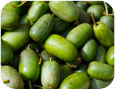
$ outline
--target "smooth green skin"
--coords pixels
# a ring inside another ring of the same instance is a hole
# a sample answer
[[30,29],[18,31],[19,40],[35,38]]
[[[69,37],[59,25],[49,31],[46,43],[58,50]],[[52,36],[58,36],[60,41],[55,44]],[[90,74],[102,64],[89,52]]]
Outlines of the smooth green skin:
[[106,55],[106,60],[109,65],[114,66],[114,46],[113,46],[109,48]]
[[72,22],[78,20],[78,19],[80,12],[78,8],[76,6],[74,2],[70,1],[50,1],[49,4],[50,10],[61,19],[67,22]]
[[102,45],[108,48],[109,47],[113,46],[114,44],[114,33],[110,30],[112,29],[109,29],[106,25],[101,22],[97,22],[97,25],[94,24],[93,26],[93,30],[96,38]]
[[24,80],[29,80],[33,82],[38,80],[40,72],[40,65],[38,64],[39,62],[39,57],[38,56],[32,49],[28,48],[24,50],[23,50],[20,55],[19,69],[19,73]]
[[47,62],[43,63],[41,73],[41,82],[43,87],[47,89],[53,89],[57,88],[60,82],[60,71],[61,73],[60,65],[55,61],[45,61]]
[[102,16],[100,19],[101,22],[103,23],[113,31],[114,29],[114,18],[111,16]]
[[9,80],[9,82],[5,83],[4,84],[11,88],[16,89],[23,89],[24,85],[24,83],[18,72],[12,67],[7,65],[3,66],[1,66],[0,70],[1,68],[1,75],[2,81],[7,80]]
[[87,69],[88,65],[84,63],[83,63],[77,68],[76,72],[82,72],[87,73]]
[[82,59],[86,62],[89,62],[94,60],[96,56],[97,50],[97,44],[95,40],[94,39],[90,39],[92,40],[87,41],[83,47],[82,46],[81,55]]
[[71,74],[72,74],[72,69],[67,65],[62,65],[61,68],[60,81],[61,82],[68,76]]
[[44,46],[46,50],[46,51],[55,56],[64,61],[72,61],[76,59],[78,55],[78,52],[76,48],[73,44],[68,41],[63,37],[57,34],[52,34],[52,36],[51,34],[45,42]]
[[105,88],[111,84],[112,80],[108,80],[106,81],[93,78],[92,78],[90,82],[90,89],[101,89]]
[[99,62],[104,63],[106,62],[106,52],[105,48],[101,45],[98,45],[97,52],[95,60]]
[[90,84],[90,81],[88,76],[86,76],[88,75],[82,72],[77,72],[75,73],[74,73],[70,75],[64,79],[60,86],[60,89],[88,89]]
[[31,6],[29,10],[28,11],[27,20],[31,23],[33,23],[37,21],[38,19],[39,18],[44,14],[47,12],[48,8],[48,4],[46,2],[42,1],[34,1]]
[[28,27],[24,25],[20,25],[18,28],[12,31],[8,31],[3,34],[2,37],[3,41],[5,41],[10,47],[13,51],[17,51],[18,50],[22,47],[27,43],[29,38],[29,33],[28,35],[29,31],[28,33]]
[[[18,23],[20,12],[20,8],[16,8],[12,7],[8,2],[3,8],[1,14],[1,29],[6,30],[12,30],[16,28]],[[9,2],[12,3],[13,5],[17,5],[21,2],[19,1],[20,2],[15,1],[13,2]]]
[[90,5],[92,6],[88,7],[87,12],[90,17],[92,12],[94,15],[95,20],[99,20],[99,19],[103,14],[104,8],[100,5]]
[[104,80],[109,80],[113,79],[114,75],[114,68],[111,66],[107,64],[98,62],[96,61],[94,61],[90,63],[88,68],[87,71],[90,76],[97,79]]
[[58,18],[54,18],[54,24],[53,29],[53,33],[62,33],[63,32],[69,27],[70,23],[64,21]]
[[72,29],[68,34],[67,33],[66,39],[72,43],[78,48],[80,48],[86,41],[91,35],[92,33],[92,28],[88,23],[85,23],[81,24]]
[[10,47],[2,40],[1,41],[1,64],[8,64],[10,62],[14,55]]
[[83,9],[79,8],[80,9],[79,22],[82,23],[90,23],[90,17],[89,16]]
[[91,5],[102,4],[102,1],[87,1],[87,3],[89,3]]
[[42,43],[48,36],[51,32],[54,24],[54,20],[52,15],[50,14],[44,14],[43,16],[39,18],[39,19],[31,28],[29,32],[30,37],[35,41],[39,43]]
[[85,11],[86,11],[87,7],[87,4],[86,3],[82,1],[78,1],[76,4],[77,6]]

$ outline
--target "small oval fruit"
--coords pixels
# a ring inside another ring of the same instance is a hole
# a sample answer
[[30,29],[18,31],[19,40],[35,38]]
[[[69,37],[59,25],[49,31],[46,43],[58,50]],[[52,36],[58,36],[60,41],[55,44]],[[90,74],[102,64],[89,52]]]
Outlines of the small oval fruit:
[[95,60],[99,62],[104,63],[106,62],[106,52],[105,48],[101,45],[98,45],[97,52]]
[[61,70],[60,69],[60,65],[55,61],[47,61],[43,63],[41,73],[41,82],[43,87],[47,89],[54,89],[58,87],[60,80],[60,74]]
[[12,59],[14,55],[10,47],[1,39],[1,64],[8,64]]
[[114,66],[114,46],[113,46],[109,48],[106,55],[106,60],[109,65]]
[[77,49],[76,48],[73,44],[68,41],[63,37],[59,35],[55,34],[52,34],[52,35],[48,37],[48,38],[45,42],[44,46],[46,50],[46,51],[55,56],[64,61],[72,61],[76,59],[78,55]]
[[82,72],[77,72],[75,73],[74,73],[70,75],[64,79],[60,86],[60,89],[88,89],[90,84],[90,81],[88,76],[86,76],[88,75]]
[[99,19],[103,14],[104,8],[100,5],[90,5],[92,6],[88,7],[87,12],[90,17],[92,12],[94,15],[95,20],[99,20]]
[[41,16],[41,18],[39,18],[36,22],[31,28],[29,32],[30,37],[35,41],[39,43],[45,42],[44,41],[48,36],[51,32],[54,24],[53,16],[50,14],[43,14],[45,15]]
[[11,88],[16,89],[23,89],[24,85],[24,83],[18,72],[12,67],[7,65],[3,66],[1,66],[0,70],[1,68],[1,77],[4,84]]
[[63,20],[67,22],[72,22],[78,20],[79,15],[80,11],[79,10],[76,6],[74,2],[70,1],[71,2],[67,1],[50,1],[49,4],[50,10],[56,15]]
[[29,48],[28,48],[24,50],[23,50],[20,55],[19,69],[19,73],[24,80],[29,80],[33,82],[38,80],[39,74],[40,74],[40,70],[39,59],[37,55],[34,51]]
[[101,89],[105,88],[109,85],[111,84],[112,80],[107,80],[103,81],[105,80],[101,80],[94,78],[92,78],[90,82],[90,89]]
[[42,1],[34,1],[28,11],[27,18],[27,19],[31,24],[37,21],[39,17],[40,18],[45,12],[46,14],[46,12],[48,9],[48,4],[46,2]]
[[28,35],[29,31],[28,33],[28,27],[25,25],[19,25],[19,26],[16,30],[10,31],[5,32],[2,36],[3,41],[8,44],[10,48],[14,51],[16,51],[20,49],[22,47],[27,43],[29,38],[29,33]]
[[88,68],[87,71],[90,76],[97,79],[104,80],[109,80],[113,79],[114,75],[114,71],[113,67],[107,64],[98,62],[96,61],[94,61],[90,63]]
[[97,49],[97,44],[95,40],[94,39],[90,39],[92,40],[87,41],[83,47],[82,46],[81,55],[82,59],[86,62],[89,62],[94,60],[96,55]]
[[94,24],[93,26],[93,30],[96,38],[102,45],[106,47],[110,47],[114,45],[114,34],[106,25],[101,22],[97,22],[97,25]]
[[66,39],[71,42],[78,48],[82,46],[91,35],[92,33],[92,28],[88,23],[84,23],[82,24],[81,24],[72,29],[68,34],[67,33]]
[[103,23],[113,31],[114,29],[114,18],[111,16],[102,16],[100,19],[101,22]]

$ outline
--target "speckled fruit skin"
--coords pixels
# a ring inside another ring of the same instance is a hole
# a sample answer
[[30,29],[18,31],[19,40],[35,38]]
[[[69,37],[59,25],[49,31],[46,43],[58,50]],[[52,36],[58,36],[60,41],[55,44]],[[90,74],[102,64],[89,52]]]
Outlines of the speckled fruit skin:
[[43,63],[41,71],[41,82],[43,87],[47,89],[53,89],[57,88],[60,82],[60,71],[61,73],[60,65],[55,61],[47,61]]
[[104,24],[101,22],[97,22],[97,25],[94,24],[93,26],[93,30],[96,38],[102,45],[108,48],[114,45],[114,34],[111,29],[110,31],[110,28],[109,28]]

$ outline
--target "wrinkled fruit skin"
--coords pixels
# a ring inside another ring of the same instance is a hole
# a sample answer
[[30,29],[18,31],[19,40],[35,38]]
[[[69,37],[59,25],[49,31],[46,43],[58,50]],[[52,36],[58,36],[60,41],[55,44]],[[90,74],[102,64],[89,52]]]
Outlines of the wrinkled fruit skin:
[[[4,83],[4,84],[11,88],[16,89],[23,89],[24,87],[24,83],[22,79],[19,74],[13,67],[5,65],[6,66],[1,66],[1,74],[2,80]],[[5,83],[5,81],[9,81],[7,82]]]

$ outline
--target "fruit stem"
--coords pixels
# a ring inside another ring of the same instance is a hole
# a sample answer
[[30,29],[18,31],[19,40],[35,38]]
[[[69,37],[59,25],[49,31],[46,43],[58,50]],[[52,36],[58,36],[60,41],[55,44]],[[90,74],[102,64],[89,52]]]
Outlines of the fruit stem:
[[104,3],[106,14],[107,17],[108,15],[108,7],[105,1]]
[[31,81],[29,79],[28,84],[29,82],[29,88],[32,89]]
[[39,50],[36,50],[36,52],[39,56],[40,57],[38,65],[39,64],[43,63],[42,62],[42,58],[40,54],[39,55]]
[[42,58],[40,54],[39,53],[40,59],[39,60],[39,64],[43,63],[42,62]]
[[52,58],[50,56],[50,61],[52,61]]
[[79,57],[78,56],[77,61],[81,62],[81,57]]
[[[109,16],[114,16],[114,14],[112,13],[110,14],[107,15]],[[106,12],[103,12],[103,15],[106,15]]]
[[92,13],[91,12],[91,17],[94,24],[97,25],[97,24],[94,18],[94,14]]
[[3,80],[3,83],[9,83],[11,81],[9,80]]
[[10,1],[10,5],[15,8],[19,7],[25,4],[27,1],[22,1],[24,2],[20,2],[22,3],[18,5],[13,5]]
[[31,45],[32,44],[28,44],[27,49],[30,49]]

